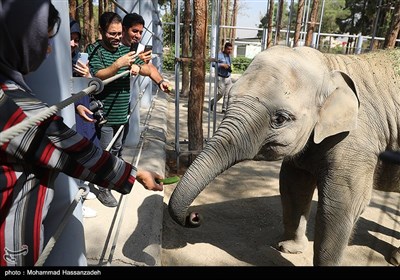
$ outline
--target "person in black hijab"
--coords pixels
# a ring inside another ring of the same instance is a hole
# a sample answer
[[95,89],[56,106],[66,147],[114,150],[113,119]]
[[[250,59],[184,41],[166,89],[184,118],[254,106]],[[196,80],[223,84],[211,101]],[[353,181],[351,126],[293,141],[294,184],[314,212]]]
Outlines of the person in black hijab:
[[[34,266],[43,250],[43,223],[54,195],[53,183],[59,172],[75,178],[87,181],[126,194],[130,192],[136,179],[148,190],[161,191],[164,187],[155,180],[162,179],[160,175],[150,171],[138,170],[130,164],[97,147],[91,142],[68,127],[60,116],[53,115],[23,133],[0,145],[0,266]],[[0,0],[0,129],[0,138],[6,137],[8,129],[29,117],[40,113],[47,109],[47,105],[36,98],[24,79],[25,75],[36,70],[46,58],[46,54],[52,50],[52,39],[57,33],[61,22],[58,12],[49,0]]]

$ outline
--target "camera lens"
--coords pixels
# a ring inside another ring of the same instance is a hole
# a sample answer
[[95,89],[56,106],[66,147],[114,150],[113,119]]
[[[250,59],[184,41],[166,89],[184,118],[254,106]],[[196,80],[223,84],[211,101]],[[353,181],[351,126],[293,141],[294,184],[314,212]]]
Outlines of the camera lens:
[[96,112],[95,112],[93,116],[96,120],[98,125],[102,125],[106,123],[107,123],[107,119],[104,116],[103,112],[100,110]]
[[90,103],[89,108],[91,111],[95,111],[100,109],[103,108],[103,105],[101,101],[97,100],[92,100]]
[[98,100],[92,100],[89,105],[89,109],[93,112],[93,117],[96,121],[97,126],[98,125],[102,125],[106,123],[107,121],[107,120],[102,109],[104,107],[102,102]]

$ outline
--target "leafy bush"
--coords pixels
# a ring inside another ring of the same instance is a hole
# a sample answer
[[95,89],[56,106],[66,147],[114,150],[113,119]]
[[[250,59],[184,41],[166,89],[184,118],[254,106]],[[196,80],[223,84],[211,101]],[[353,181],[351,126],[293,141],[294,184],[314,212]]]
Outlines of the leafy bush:
[[171,46],[171,48],[167,49],[164,50],[163,59],[163,70],[169,71],[173,71],[175,68],[175,46]]
[[232,66],[233,73],[238,73],[238,74],[242,73],[246,70],[250,63],[251,63],[252,59],[245,57],[235,57],[237,58],[232,58],[232,62],[233,68]]

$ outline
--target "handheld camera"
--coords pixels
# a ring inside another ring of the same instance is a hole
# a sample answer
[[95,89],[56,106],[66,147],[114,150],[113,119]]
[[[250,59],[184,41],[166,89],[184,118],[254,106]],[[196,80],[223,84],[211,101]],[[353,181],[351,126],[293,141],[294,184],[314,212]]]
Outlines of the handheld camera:
[[102,102],[98,100],[92,99],[89,105],[89,110],[93,112],[93,117],[97,122],[98,125],[102,125],[106,123],[107,123],[107,119],[106,119],[104,114],[103,109],[104,106]]

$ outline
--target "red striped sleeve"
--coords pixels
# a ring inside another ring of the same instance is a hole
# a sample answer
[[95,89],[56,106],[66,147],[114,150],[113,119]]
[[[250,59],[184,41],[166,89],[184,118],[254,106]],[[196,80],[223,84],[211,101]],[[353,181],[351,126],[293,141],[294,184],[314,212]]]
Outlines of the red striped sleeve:
[[45,164],[47,165],[53,153],[56,148],[53,144],[47,144],[45,148],[42,153],[42,154],[40,158],[40,162]]
[[34,262],[38,261],[41,246],[40,245],[40,240],[41,228],[43,217],[42,218],[43,213],[43,209],[45,209],[45,201],[47,189],[46,184],[48,180],[48,176],[45,176],[45,178],[42,178],[38,191],[37,201],[35,211],[34,222],[33,227],[33,254]]
[[91,167],[90,170],[95,173],[97,173],[97,172],[105,163],[106,162],[109,160],[110,156],[110,154],[105,152],[103,152],[101,157],[97,162],[95,165],[96,166]]
[[84,169],[84,167],[83,166],[79,164],[75,169],[73,173],[71,175],[76,178],[79,178],[81,175]]
[[124,171],[120,179],[116,184],[116,185],[118,188],[127,181],[125,180],[128,178],[129,183],[132,183],[133,185],[135,178],[132,176],[130,176],[131,169],[130,165],[126,164],[125,167]]
[[81,138],[83,139],[73,145],[70,146],[70,147],[63,149],[66,151],[70,152],[81,151],[85,149],[87,147],[91,145],[91,141],[86,138]]
[[13,126],[18,123],[22,122],[26,117],[25,113],[23,112],[21,108],[18,108],[9,118],[5,124],[3,130],[3,131]]

